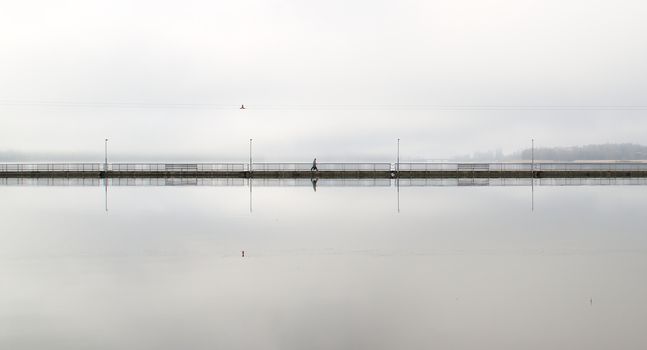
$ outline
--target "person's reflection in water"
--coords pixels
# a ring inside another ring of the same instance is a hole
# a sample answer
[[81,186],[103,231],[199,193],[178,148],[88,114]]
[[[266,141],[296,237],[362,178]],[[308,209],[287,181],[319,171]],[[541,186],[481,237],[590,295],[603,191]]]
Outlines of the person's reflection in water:
[[318,178],[311,178],[311,180],[314,192],[318,191],[317,190],[317,184]]

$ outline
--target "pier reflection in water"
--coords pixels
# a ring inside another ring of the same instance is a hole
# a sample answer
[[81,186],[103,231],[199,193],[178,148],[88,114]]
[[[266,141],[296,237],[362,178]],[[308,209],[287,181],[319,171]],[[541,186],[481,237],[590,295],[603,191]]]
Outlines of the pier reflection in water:
[[[644,327],[647,323],[647,235],[643,232],[647,193],[644,179],[535,179],[536,211],[530,212],[530,179],[492,179],[486,183],[480,181],[401,179],[399,184],[389,180],[317,180],[315,193],[311,180],[182,179],[109,179],[110,215],[104,214],[104,183],[87,179],[2,179],[0,207],[2,226],[0,233],[0,349],[36,349],[136,348],[141,349],[328,349],[332,348],[409,349],[447,348],[546,349],[640,349],[647,343]],[[396,193],[400,193],[400,214],[396,209]],[[253,190],[253,213],[248,209]]]
[[[114,178],[108,179],[108,186],[249,186],[250,179],[238,178],[194,178],[188,177],[170,178]],[[531,178],[444,178],[434,179],[416,178],[406,179],[398,179],[401,187],[448,186],[532,186]],[[620,178],[605,177],[601,178],[540,178],[534,179],[534,186],[562,186],[647,185],[647,178],[632,178],[626,177]],[[0,178],[0,186],[103,186],[105,183],[104,179],[94,178]],[[316,178],[316,187],[396,187],[396,179],[326,179]],[[261,178],[252,180],[254,186],[269,187],[276,186],[293,186],[313,187],[313,178]]]

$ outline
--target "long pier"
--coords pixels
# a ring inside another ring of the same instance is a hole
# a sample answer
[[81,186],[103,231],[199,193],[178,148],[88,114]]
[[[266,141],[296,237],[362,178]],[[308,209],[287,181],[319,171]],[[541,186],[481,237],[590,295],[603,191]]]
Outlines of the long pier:
[[647,177],[647,162],[599,162],[583,163],[579,162],[493,163],[318,163],[316,172],[311,170],[311,163],[128,163],[0,163],[0,178],[198,178],[296,178],[355,179],[428,178],[432,179],[455,178],[594,178],[613,177],[617,178],[636,177]]

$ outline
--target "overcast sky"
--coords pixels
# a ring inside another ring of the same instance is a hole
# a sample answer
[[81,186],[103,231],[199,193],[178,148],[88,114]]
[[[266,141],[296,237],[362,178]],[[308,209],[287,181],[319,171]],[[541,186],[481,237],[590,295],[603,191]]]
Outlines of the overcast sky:
[[[220,160],[245,160],[249,138],[253,138],[256,159],[277,160],[372,160],[394,158],[396,138],[402,138],[402,159],[437,159],[474,151],[501,149],[508,153],[528,146],[533,136],[540,147],[612,142],[647,143],[647,108],[635,110],[459,110],[471,106],[647,106],[647,2],[635,0],[609,1],[582,0],[324,1],[187,1],[7,1],[0,1],[0,152],[53,153],[82,153],[82,158],[103,157],[103,138],[109,137],[111,154],[114,160],[173,159],[177,157]],[[443,111],[433,106],[457,106]]]

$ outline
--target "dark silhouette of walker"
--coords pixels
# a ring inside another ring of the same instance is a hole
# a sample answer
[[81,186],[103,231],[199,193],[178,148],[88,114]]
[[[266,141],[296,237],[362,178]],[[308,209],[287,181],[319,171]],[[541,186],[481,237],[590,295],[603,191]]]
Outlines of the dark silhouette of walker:
[[309,170],[312,171],[318,171],[317,165],[317,161],[316,158],[314,158],[311,169]]

